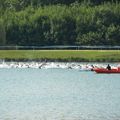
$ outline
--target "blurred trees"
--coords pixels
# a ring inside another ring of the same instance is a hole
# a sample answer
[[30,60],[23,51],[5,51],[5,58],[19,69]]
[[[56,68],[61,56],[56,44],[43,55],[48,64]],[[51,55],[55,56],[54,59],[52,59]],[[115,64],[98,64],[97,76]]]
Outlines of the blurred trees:
[[0,0],[0,45],[120,45],[120,3],[115,0],[107,0],[109,1],[101,0],[97,0],[99,1],[93,0],[57,0]]
[[5,45],[6,43],[6,33],[4,23],[2,19],[0,19],[0,45]]

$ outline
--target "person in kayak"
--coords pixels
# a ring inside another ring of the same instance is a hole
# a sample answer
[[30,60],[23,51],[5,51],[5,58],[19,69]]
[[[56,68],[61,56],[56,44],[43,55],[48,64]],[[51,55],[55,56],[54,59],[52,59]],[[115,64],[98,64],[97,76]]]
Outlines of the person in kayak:
[[111,67],[108,63],[108,67],[107,65],[106,69],[111,70]]

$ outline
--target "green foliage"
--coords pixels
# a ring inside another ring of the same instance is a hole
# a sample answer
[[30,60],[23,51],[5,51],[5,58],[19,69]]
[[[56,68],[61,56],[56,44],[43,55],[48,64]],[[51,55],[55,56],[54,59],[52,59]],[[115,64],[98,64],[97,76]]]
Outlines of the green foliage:
[[84,45],[93,45],[91,46],[98,45],[104,45],[102,41],[101,42],[102,38],[102,37],[100,33],[94,32],[91,32],[84,34],[81,36],[80,35],[78,41],[79,39],[79,43],[77,44]]
[[107,2],[111,2],[112,4],[112,2],[117,3],[119,3],[119,0],[0,0],[0,8],[12,10],[18,10],[16,11],[20,10],[25,9],[25,7],[31,6],[36,7],[48,5],[52,5],[61,4],[70,5],[75,3],[79,4],[90,5],[92,6],[102,4]]
[[108,27],[106,34],[106,39],[109,45],[120,45],[120,26],[116,26],[112,24]]
[[4,23],[2,19],[0,19],[0,46],[3,45],[7,44],[6,43],[6,35]]
[[[120,45],[120,3],[119,3],[115,1],[111,3],[105,3],[105,0],[100,1],[90,0],[72,0],[68,1],[64,0],[0,0],[0,12],[1,18],[3,22],[0,22],[0,35],[2,36],[1,41],[5,41],[4,44],[9,45]],[[53,5],[53,4],[57,4],[58,5]],[[49,6],[44,6],[47,5]]]

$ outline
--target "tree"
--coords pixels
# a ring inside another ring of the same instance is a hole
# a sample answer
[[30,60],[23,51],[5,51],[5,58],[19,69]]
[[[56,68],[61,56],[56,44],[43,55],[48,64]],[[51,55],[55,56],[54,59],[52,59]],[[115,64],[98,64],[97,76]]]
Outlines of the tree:
[[120,45],[120,26],[116,26],[113,24],[111,24],[108,28],[106,34],[106,40],[108,45]]
[[4,21],[0,19],[0,45],[5,45],[6,43],[6,34],[5,27],[3,22]]

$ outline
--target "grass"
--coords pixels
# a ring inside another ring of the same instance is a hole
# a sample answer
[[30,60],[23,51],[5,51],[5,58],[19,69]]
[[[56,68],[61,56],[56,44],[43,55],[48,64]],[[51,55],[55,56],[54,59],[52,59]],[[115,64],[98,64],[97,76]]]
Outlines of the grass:
[[0,50],[0,59],[11,60],[21,61],[30,60],[41,60],[58,61],[74,61],[78,62],[76,61],[82,62],[87,61],[92,62],[96,61],[97,62],[120,62],[120,50]]

